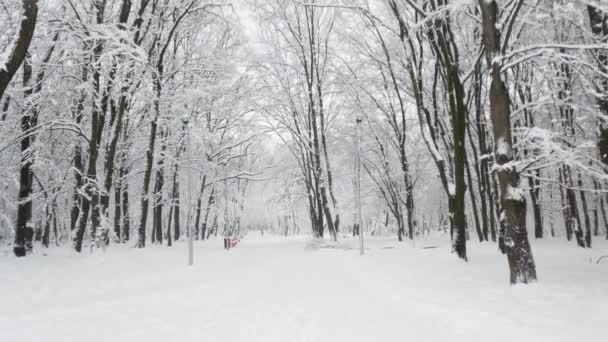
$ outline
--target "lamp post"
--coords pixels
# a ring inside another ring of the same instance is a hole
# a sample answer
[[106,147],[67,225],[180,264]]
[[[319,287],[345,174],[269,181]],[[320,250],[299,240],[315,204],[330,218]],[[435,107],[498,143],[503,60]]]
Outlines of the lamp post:
[[[192,166],[188,165],[187,170],[187,192],[188,200],[187,223],[188,245],[188,262],[189,266],[193,266],[193,232],[191,224],[191,167]],[[190,136],[190,129],[189,120],[188,116],[183,116],[182,121],[186,127],[186,157],[189,164],[191,161],[191,156],[190,149],[191,151]]]
[[362,221],[361,198],[361,175],[360,142],[360,125],[362,121],[362,117],[358,115],[356,119],[355,134],[355,143],[356,147],[355,156],[355,201],[357,214],[357,218],[358,230],[360,246],[360,255],[364,255],[364,245],[363,228]]

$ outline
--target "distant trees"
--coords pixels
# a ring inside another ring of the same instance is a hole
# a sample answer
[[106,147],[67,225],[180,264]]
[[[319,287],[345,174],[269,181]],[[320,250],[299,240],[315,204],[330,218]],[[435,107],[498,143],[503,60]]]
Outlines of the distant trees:
[[[59,4],[44,3],[42,12],[47,13],[37,25],[52,38],[45,40],[33,36],[38,10],[38,1],[24,1],[20,14],[12,4],[2,7],[2,28],[15,33],[15,41],[3,41],[1,77],[2,89],[2,106],[0,131],[11,135],[1,146],[3,195],[12,191],[9,169],[15,164],[8,153],[16,142],[22,145],[19,167],[22,180],[15,229],[15,254],[23,255],[33,236],[41,236],[46,246],[53,232],[57,242],[72,239],[75,250],[130,240],[133,219],[139,220],[138,239],[142,247],[145,243],[148,200],[152,199],[155,210],[154,239],[160,243],[169,234],[179,240],[183,224],[192,214],[181,215],[180,203],[188,203],[187,209],[194,209],[187,192],[180,193],[180,180],[187,177],[185,169],[211,170],[217,158],[234,162],[228,178],[242,181],[238,191],[243,194],[245,181],[258,174],[250,163],[236,163],[249,155],[248,147],[255,141],[255,130],[241,125],[250,111],[247,107],[248,78],[239,70],[237,54],[241,53],[242,40],[237,22],[226,10],[228,3],[223,1],[179,0],[166,2],[121,0],[114,2],[90,0],[76,2],[67,0]],[[214,144],[217,151],[201,161],[183,160],[187,150],[197,157]],[[22,134],[10,134],[8,130],[16,111],[20,111]],[[183,117],[189,117],[193,146],[186,146]],[[143,186],[142,206],[132,206],[133,189]],[[10,209],[5,196],[1,196],[3,227]],[[218,177],[209,177],[202,188],[208,191],[210,186],[220,187]],[[23,83],[9,82],[22,65]],[[162,208],[169,202],[171,220],[166,220]],[[31,40],[34,51],[28,59],[26,52]],[[154,192],[144,189],[152,180],[155,184]],[[170,101],[170,97],[180,99],[181,107]],[[133,209],[141,209],[144,215],[132,215]],[[141,183],[139,172],[150,175]],[[32,199],[41,198],[39,211]],[[138,154],[147,156],[144,168]],[[146,123],[150,128],[146,137],[142,133]],[[67,207],[70,215],[67,223],[63,216]],[[23,89],[23,102],[16,91]],[[214,139],[221,136],[219,145]]]
[[[298,231],[306,220],[314,237],[338,240],[342,227],[353,227],[355,216],[353,193],[354,119],[361,116],[362,202],[367,219],[362,230],[381,227],[394,233],[397,240],[412,239],[433,229],[450,232],[453,253],[465,261],[471,239],[495,242],[508,258],[512,283],[533,282],[537,276],[526,227],[533,227],[535,239],[562,236],[585,249],[604,231],[608,239],[607,195],[608,116],[608,6],[602,1],[457,1],[451,0],[247,1],[241,9],[227,1],[188,0],[44,1],[27,0],[2,3],[0,20],[0,80],[0,237],[14,240],[15,255],[26,255],[33,238],[48,247],[53,238],[59,244],[71,241],[75,251],[130,241],[142,248],[150,241],[161,244],[181,239],[190,224],[195,238],[236,234],[249,224],[243,221],[257,181],[273,182],[281,189],[270,195],[263,216],[282,233]],[[261,171],[279,167],[286,174],[260,178]]]
[[269,50],[260,66],[260,72],[268,71],[267,77],[261,79],[266,86],[272,88],[272,101],[266,100],[258,104],[271,119],[273,130],[290,146],[290,150],[297,162],[306,187],[309,215],[314,237],[323,237],[326,226],[332,239],[336,240],[340,225],[337,198],[335,194],[330,154],[327,139],[331,121],[337,114],[331,112],[334,107],[332,101],[336,93],[329,95],[333,90],[331,76],[335,18],[334,10],[316,6],[314,1],[309,4],[290,3],[284,4],[280,1],[273,1],[259,8],[264,13],[273,13],[273,19],[263,25],[268,26],[272,33],[268,38]]

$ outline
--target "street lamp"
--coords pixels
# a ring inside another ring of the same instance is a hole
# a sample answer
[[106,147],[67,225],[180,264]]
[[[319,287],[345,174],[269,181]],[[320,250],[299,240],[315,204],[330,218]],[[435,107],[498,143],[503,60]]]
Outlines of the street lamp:
[[[188,164],[187,173],[187,187],[188,203],[187,222],[188,244],[188,263],[191,267],[193,264],[193,233],[191,225],[191,183],[191,168]],[[190,151],[191,147],[190,142],[190,134],[189,117],[185,115],[182,117],[182,121],[186,128],[186,157],[189,163],[191,162]]]
[[356,119],[355,134],[355,143],[356,147],[355,156],[355,199],[357,214],[357,218],[358,230],[360,245],[360,255],[364,255],[364,247],[363,226],[362,221],[361,198],[361,175],[360,142],[360,125],[363,120],[362,116],[358,115]]

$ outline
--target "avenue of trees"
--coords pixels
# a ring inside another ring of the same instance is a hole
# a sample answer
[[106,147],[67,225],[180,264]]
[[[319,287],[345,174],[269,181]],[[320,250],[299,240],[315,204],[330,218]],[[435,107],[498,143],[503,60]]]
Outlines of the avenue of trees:
[[[150,243],[171,245],[185,236],[189,225],[196,239],[240,234],[247,226],[269,227],[282,234],[310,231],[314,237],[336,240],[353,231],[394,235],[400,242],[444,229],[449,234],[455,256],[466,261],[468,243],[495,243],[508,260],[511,283],[532,283],[537,277],[530,238],[561,237],[583,248],[592,248],[594,239],[608,239],[608,0],[239,0],[0,0],[0,241],[11,244],[16,257],[29,255],[37,241],[42,246],[69,245],[77,252],[125,242],[141,249]],[[355,230],[354,162],[357,152],[361,160],[364,225]],[[260,183],[275,189],[255,223],[245,220],[248,207],[260,204]],[[360,119],[361,137],[358,145],[355,140],[356,119]]]

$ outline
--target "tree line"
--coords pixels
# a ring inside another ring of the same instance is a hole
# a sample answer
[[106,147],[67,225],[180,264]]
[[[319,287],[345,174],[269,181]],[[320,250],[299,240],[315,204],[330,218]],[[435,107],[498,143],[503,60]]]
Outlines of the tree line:
[[[583,248],[590,248],[594,237],[608,236],[606,173],[608,161],[608,2],[597,0],[514,0],[510,1],[390,0],[245,0],[241,1],[171,0],[2,1],[0,72],[0,168],[2,237],[13,240],[14,254],[25,257],[36,239],[44,244],[70,242],[76,251],[130,241],[141,249],[149,242],[170,244],[184,235],[184,224],[192,226],[196,238],[239,232],[251,186],[272,163],[268,155],[279,154],[289,160],[282,173],[283,183],[275,199],[284,206],[283,214],[271,215],[283,232],[300,231],[297,212],[301,209],[314,236],[336,239],[355,222],[352,186],[354,152],[361,155],[367,211],[394,231],[398,240],[414,239],[430,226],[449,229],[454,254],[467,261],[467,242],[495,242],[508,259],[511,283],[528,283],[537,278],[527,227],[537,239],[559,235]],[[355,152],[355,118],[362,118],[361,151]]]

